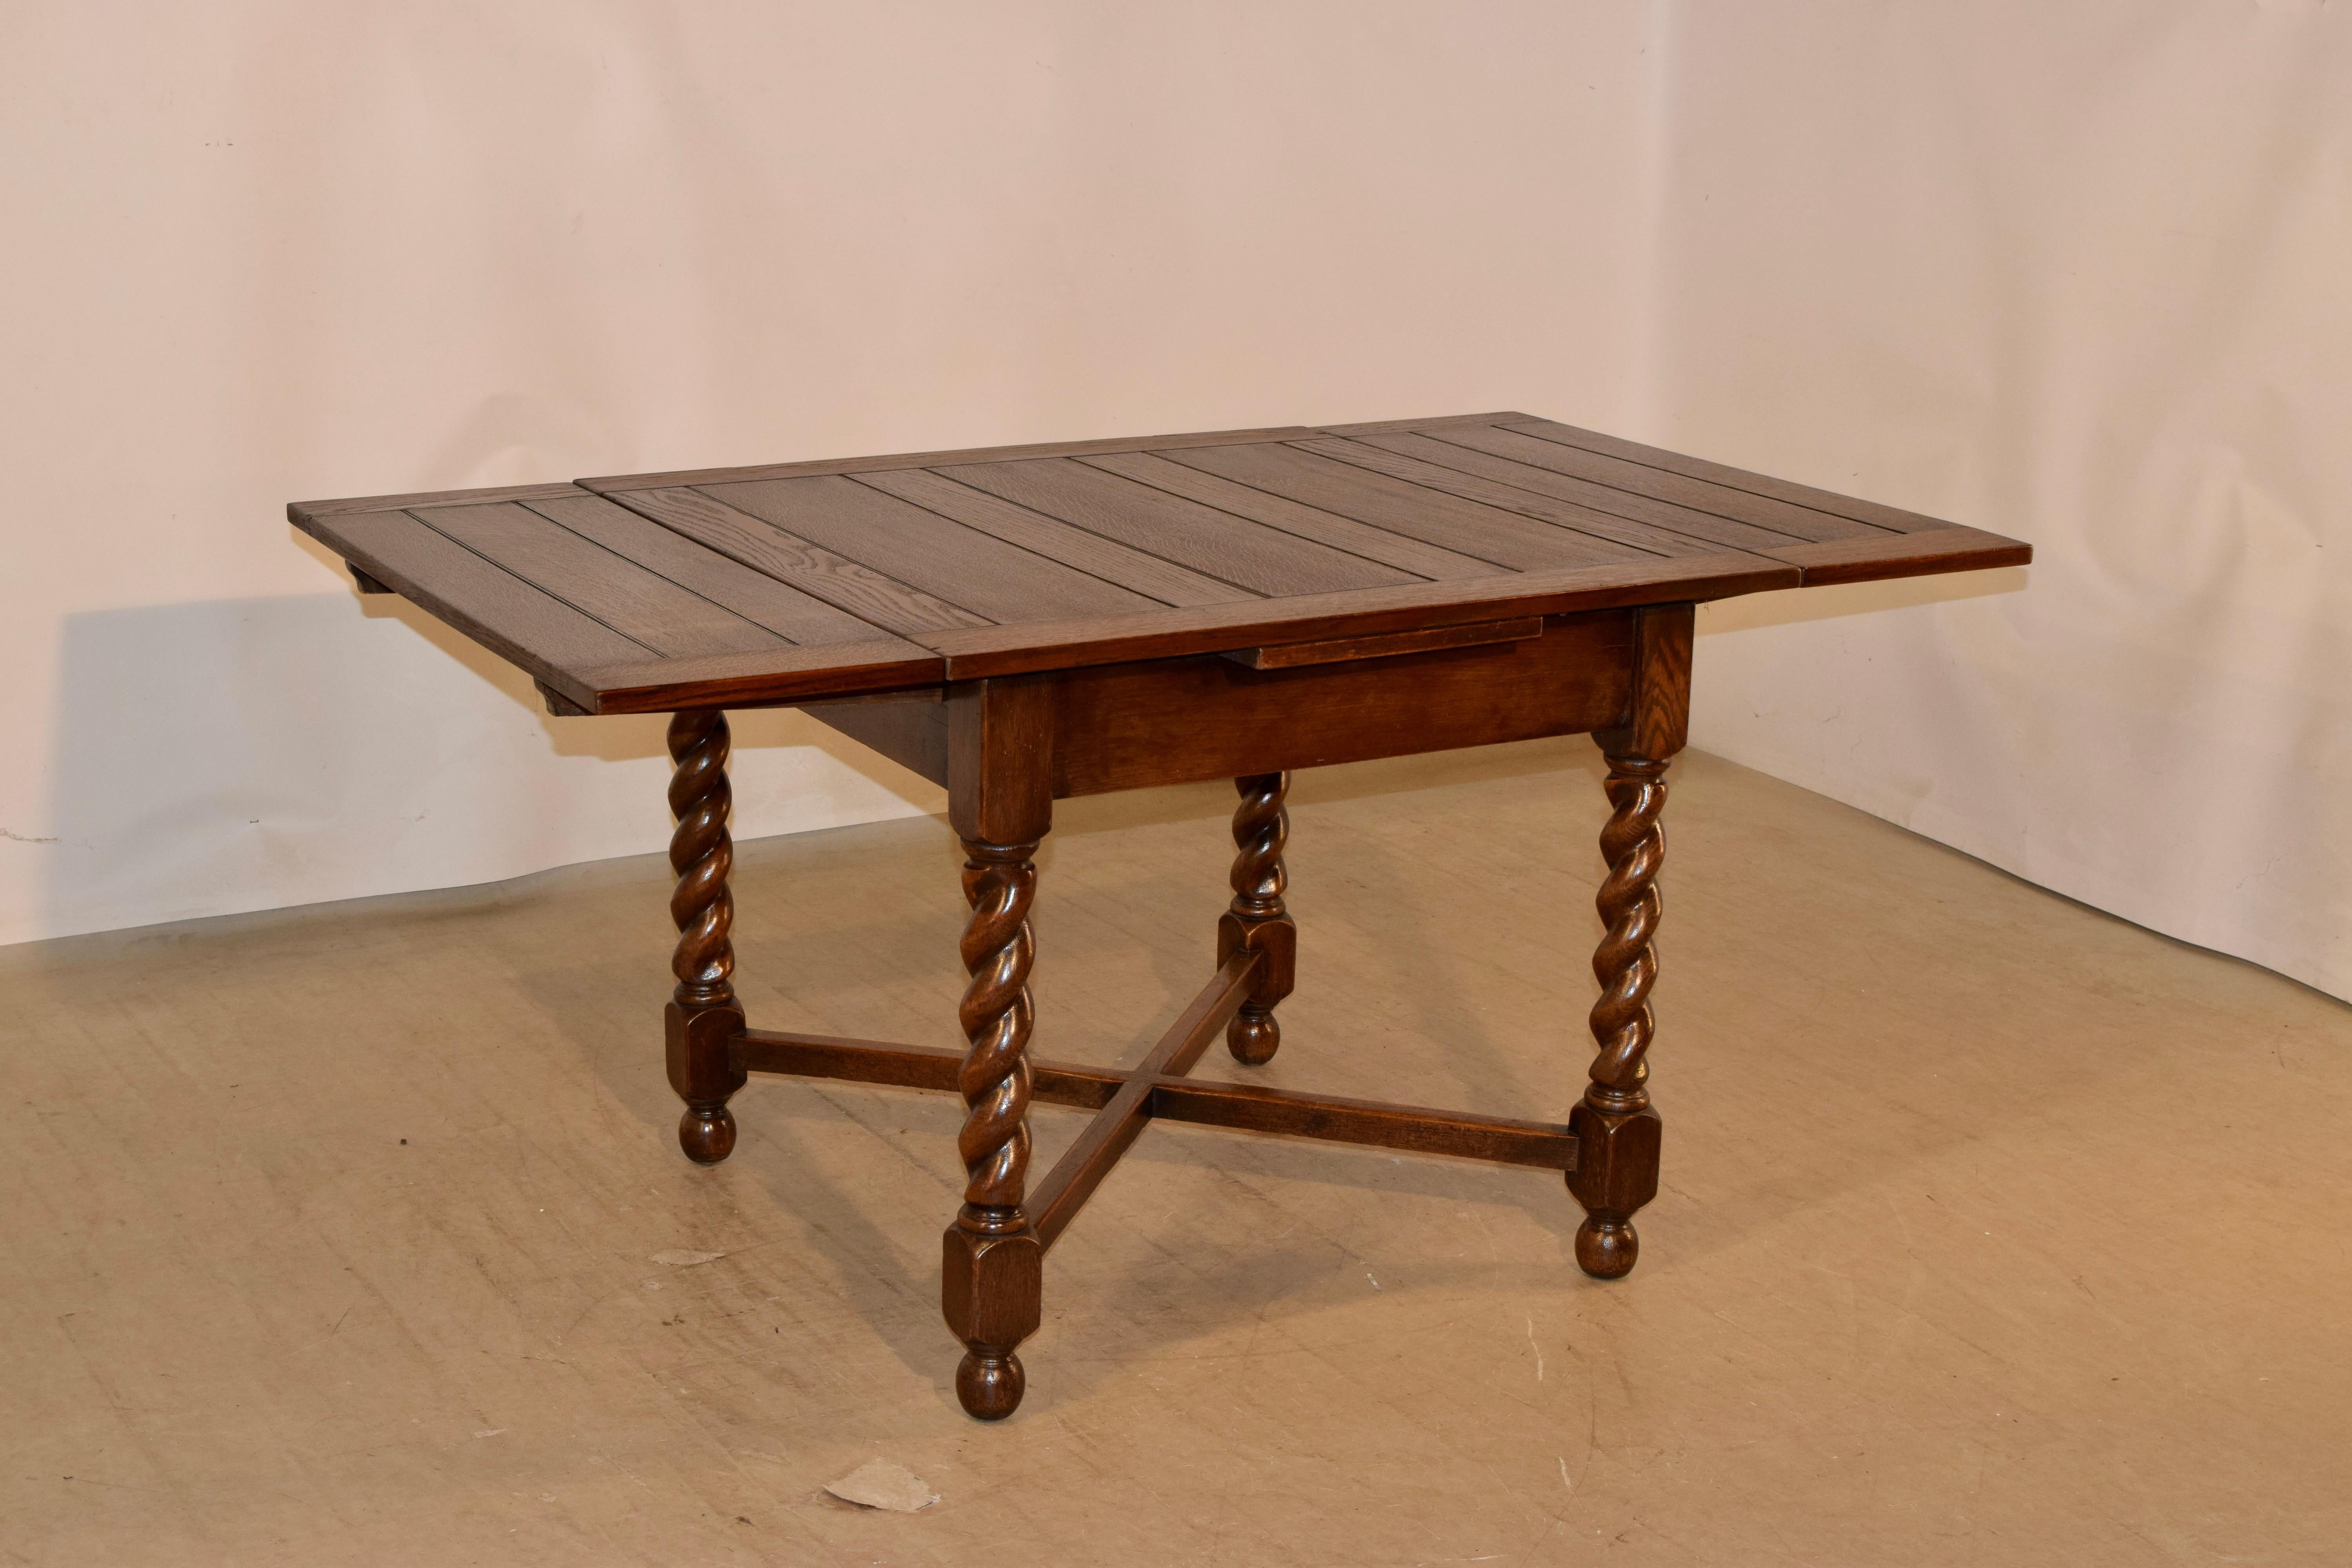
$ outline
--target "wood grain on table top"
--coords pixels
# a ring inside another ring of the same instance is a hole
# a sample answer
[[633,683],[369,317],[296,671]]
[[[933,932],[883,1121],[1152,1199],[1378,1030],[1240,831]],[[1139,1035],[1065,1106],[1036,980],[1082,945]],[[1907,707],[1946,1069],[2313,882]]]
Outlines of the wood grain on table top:
[[292,521],[354,565],[592,711],[639,711],[843,696],[989,676],[1396,631],[1498,617],[1717,598],[1759,590],[2024,563],[2027,544],[1911,512],[1509,412],[1335,426],[1298,426],[828,460],[292,504]]

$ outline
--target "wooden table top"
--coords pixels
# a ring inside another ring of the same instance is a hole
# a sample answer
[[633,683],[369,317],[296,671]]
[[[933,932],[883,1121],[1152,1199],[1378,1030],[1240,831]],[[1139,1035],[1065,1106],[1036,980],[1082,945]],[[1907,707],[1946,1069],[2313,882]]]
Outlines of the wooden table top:
[[362,572],[469,635],[587,712],[652,711],[813,700],[990,676],[1643,604],[1708,600],[1762,590],[2025,563],[2032,551],[2021,542],[1513,412],[1358,425],[1207,433],[641,475],[496,489],[293,503],[290,520]]

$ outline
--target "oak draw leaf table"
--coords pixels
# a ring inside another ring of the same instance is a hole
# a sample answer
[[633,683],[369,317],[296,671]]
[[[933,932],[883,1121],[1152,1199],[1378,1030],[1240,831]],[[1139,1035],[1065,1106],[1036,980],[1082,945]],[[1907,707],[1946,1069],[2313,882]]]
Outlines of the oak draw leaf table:
[[[1656,1192],[1661,1126],[1646,1089],[1666,765],[1685,742],[1696,604],[1764,590],[2025,563],[2020,542],[1522,415],[1501,414],[858,458],[293,504],[291,521],[346,561],[361,591],[397,593],[529,672],[557,714],[669,712],[677,943],[666,1052],[689,1158],[722,1161],[737,1138],[728,1099],[755,1071],[960,1092],[965,1199],[944,1236],[943,1313],[966,1351],[955,1381],[963,1408],[982,1419],[1010,1415],[1024,1387],[1015,1347],[1039,1325],[1043,1257],[1149,1121],[1167,1119],[1559,1170],[1585,1213],[1574,1250],[1586,1273],[1622,1277],[1637,1256],[1633,1216]],[[1277,1005],[1293,987],[1296,928],[1285,910],[1286,787],[1296,768],[1587,731],[1607,757],[1609,802],[1591,1080],[1565,1126],[1285,1091],[1187,1076],[1219,1033],[1240,1064],[1264,1064],[1278,1048]],[[963,1052],[749,1028],[732,987],[728,708],[796,707],[946,788],[965,860]],[[1057,798],[1223,776],[1237,784],[1232,903],[1218,925],[1211,981],[1134,1071],[1030,1059],[1033,864]],[[1027,1110],[1036,1099],[1097,1111],[1055,1169],[1029,1186]]]

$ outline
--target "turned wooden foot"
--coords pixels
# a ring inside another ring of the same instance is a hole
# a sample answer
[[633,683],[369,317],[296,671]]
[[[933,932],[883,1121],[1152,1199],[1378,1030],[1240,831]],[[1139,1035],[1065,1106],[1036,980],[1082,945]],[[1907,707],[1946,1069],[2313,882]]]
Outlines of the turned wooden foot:
[[676,766],[667,798],[677,822],[669,852],[677,879],[670,907],[679,935],[672,963],[677,984],[665,1016],[668,1080],[687,1105],[677,1131],[680,1147],[690,1159],[707,1165],[724,1160],[736,1144],[736,1124],[725,1102],[745,1082],[746,1073],[733,1059],[732,1044],[746,1025],[731,987],[731,843],[727,825],[732,797],[726,773],[730,741],[725,717],[718,710],[689,710],[673,715],[667,743]]
[[733,1150],[737,1136],[737,1125],[730,1110],[723,1104],[688,1105],[681,1117],[677,1134],[682,1151],[698,1163],[714,1164],[725,1159]]
[[1296,929],[1282,901],[1287,878],[1283,861],[1288,826],[1285,803],[1290,775],[1281,773],[1241,777],[1234,782],[1242,799],[1232,821],[1236,857],[1230,878],[1235,898],[1220,921],[1216,960],[1221,967],[1239,951],[1263,951],[1267,958],[1249,995],[1227,1027],[1227,1044],[1233,1058],[1244,1064],[1260,1066],[1273,1058],[1281,1040],[1274,1008],[1295,986]]
[[967,1347],[955,1380],[959,1399],[967,1413],[981,1420],[1003,1419],[1018,1407],[1026,1380],[1014,1349],[1041,1321],[1043,1249],[1022,1206],[1031,1140],[1026,1120],[1034,1086],[1027,1051],[1034,1022],[1027,983],[1034,952],[1028,916],[1035,889],[1034,843],[1000,846],[968,839],[964,885],[972,910],[961,947],[970,981],[959,1013],[969,1046],[957,1082],[969,1112],[958,1143],[968,1174],[963,1205],[943,1237],[942,1308],[947,1323]]
[[1010,1415],[1016,1409],[1025,1391],[1025,1372],[1018,1357],[1008,1351],[1002,1352],[968,1352],[959,1364],[955,1382],[960,1403],[969,1415],[982,1420],[999,1420]]

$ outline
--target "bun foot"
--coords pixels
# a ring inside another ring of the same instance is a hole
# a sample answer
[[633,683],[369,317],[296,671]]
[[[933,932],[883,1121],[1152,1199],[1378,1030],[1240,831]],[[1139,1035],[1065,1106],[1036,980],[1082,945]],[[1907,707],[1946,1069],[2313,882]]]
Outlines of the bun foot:
[[1631,1221],[1587,1217],[1578,1228],[1574,1244],[1576,1259],[1585,1273],[1597,1279],[1611,1279],[1623,1277],[1633,1268],[1638,1254],[1638,1237]]
[[679,1144],[687,1156],[699,1164],[711,1165],[725,1160],[733,1150],[737,1138],[737,1124],[730,1110],[723,1104],[706,1106],[688,1106],[682,1116],[678,1130]]
[[1238,1061],[1246,1065],[1264,1065],[1274,1057],[1281,1041],[1279,1025],[1271,1013],[1253,1013],[1245,1009],[1234,1016],[1228,1026],[1227,1040],[1230,1054]]
[[956,1388],[960,1402],[967,1413],[979,1420],[992,1421],[1006,1418],[1018,1407],[1025,1390],[1025,1373],[1019,1357],[1009,1352],[999,1356],[973,1352],[963,1356],[956,1373]]

